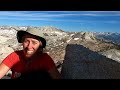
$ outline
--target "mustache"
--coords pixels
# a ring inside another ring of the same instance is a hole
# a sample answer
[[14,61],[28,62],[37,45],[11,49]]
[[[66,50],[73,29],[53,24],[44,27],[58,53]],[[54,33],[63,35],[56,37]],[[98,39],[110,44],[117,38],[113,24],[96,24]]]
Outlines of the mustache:
[[[40,47],[36,50],[34,51],[43,51],[43,47],[42,46],[38,46]],[[28,51],[26,50],[31,50],[27,47],[23,47],[25,48],[22,50]]]

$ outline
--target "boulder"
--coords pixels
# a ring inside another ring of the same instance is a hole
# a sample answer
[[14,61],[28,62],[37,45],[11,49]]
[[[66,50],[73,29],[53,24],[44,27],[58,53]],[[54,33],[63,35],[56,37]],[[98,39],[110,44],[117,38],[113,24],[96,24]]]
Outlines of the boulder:
[[66,50],[65,58],[63,62],[61,73],[63,79],[120,79],[120,63],[117,62],[102,55],[97,53],[98,52],[94,52],[87,48],[86,48],[83,46],[82,45],[70,44],[71,45],[67,45]]

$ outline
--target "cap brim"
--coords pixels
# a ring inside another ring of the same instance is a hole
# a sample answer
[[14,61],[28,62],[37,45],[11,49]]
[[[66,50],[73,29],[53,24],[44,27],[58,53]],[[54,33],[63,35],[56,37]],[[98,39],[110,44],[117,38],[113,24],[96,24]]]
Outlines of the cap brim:
[[28,32],[24,31],[21,30],[17,32],[17,39],[19,43],[22,43],[22,37]]

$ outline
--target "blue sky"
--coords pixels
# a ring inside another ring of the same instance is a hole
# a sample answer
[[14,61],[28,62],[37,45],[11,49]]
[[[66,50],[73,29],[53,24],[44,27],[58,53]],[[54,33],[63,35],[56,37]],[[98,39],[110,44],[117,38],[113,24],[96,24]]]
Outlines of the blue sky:
[[73,31],[77,32],[82,31],[101,32],[116,32],[120,33],[120,11],[0,11],[0,25],[20,26],[39,26],[37,27],[46,26],[52,26],[61,29],[65,31]]

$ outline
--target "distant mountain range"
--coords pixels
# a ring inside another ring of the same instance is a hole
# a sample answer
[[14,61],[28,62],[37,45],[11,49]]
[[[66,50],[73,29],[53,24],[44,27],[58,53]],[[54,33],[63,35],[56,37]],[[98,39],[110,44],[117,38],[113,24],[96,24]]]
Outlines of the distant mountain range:
[[104,32],[94,32],[94,34],[98,40],[99,39],[107,42],[112,42],[112,43],[120,45],[120,33],[116,33]]
[[[120,45],[120,33],[114,32],[116,33],[108,32],[92,32],[96,37],[98,39],[102,41],[104,41],[116,44]],[[50,32],[56,33],[60,32],[61,33],[66,33],[70,34],[73,33],[71,34],[76,33],[80,33],[78,32],[68,32],[64,30],[56,28],[57,27],[49,26],[45,26],[41,27],[36,27],[34,28],[38,28],[43,31],[49,33],[49,32],[52,33]],[[12,29],[17,30],[22,30],[20,29],[25,30],[27,30],[25,29],[29,26],[20,26],[22,27],[18,26],[0,26],[0,30],[4,30],[5,33],[5,30],[14,30]],[[31,26],[30,26],[28,27],[33,27]],[[79,32],[84,32],[82,31],[81,31]]]

